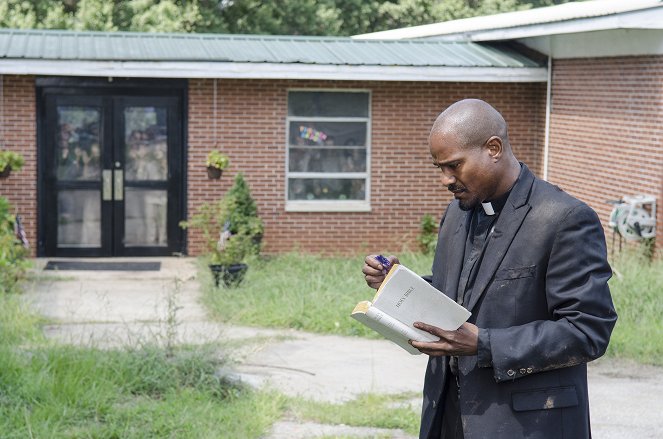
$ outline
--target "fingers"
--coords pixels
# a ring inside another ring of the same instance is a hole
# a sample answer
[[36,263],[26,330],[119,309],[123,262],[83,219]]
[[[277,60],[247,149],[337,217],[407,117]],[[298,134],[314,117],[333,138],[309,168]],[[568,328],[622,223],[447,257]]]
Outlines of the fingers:
[[392,266],[395,264],[400,264],[399,260],[396,256],[392,255],[388,256],[387,259],[391,262]]
[[365,263],[363,272],[366,274],[381,273],[384,268],[380,262],[376,258],[377,255],[368,255],[365,259]]
[[411,345],[419,350],[423,353],[433,356],[450,355],[476,355],[478,342],[478,327],[470,323],[465,323],[457,330],[453,331],[449,331],[421,322],[415,322],[414,327],[429,333],[441,339],[435,342],[422,342],[412,341]]
[[375,258],[376,255],[370,255],[365,258],[365,263],[362,269],[362,273],[365,275],[365,280],[369,287],[376,289],[380,286],[385,277],[385,275],[383,271],[384,267]]
[[436,336],[440,338],[446,338],[448,337],[447,333],[450,333],[454,331],[446,331],[438,327],[421,322],[415,322],[414,325],[415,328],[422,330]]

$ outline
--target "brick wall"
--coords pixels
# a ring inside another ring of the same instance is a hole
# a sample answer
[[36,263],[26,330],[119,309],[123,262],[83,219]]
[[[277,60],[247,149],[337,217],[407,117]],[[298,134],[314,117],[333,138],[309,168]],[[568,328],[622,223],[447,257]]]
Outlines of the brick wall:
[[14,210],[12,213],[19,213],[23,220],[24,227],[34,255],[37,241],[37,178],[36,115],[34,76],[20,76],[4,75],[2,79],[3,93],[2,111],[4,122],[0,141],[4,141],[4,148],[17,152],[23,155],[25,163],[22,169],[17,172],[13,171],[7,179],[0,180],[0,195],[8,198]]
[[[213,118],[214,80],[191,80],[189,90],[188,163],[188,208],[190,213],[204,201],[212,201],[224,196],[238,170],[244,172],[259,206],[259,212],[265,223],[265,251],[270,253],[299,249],[310,252],[338,253],[359,250],[399,251],[404,247],[414,245],[421,217],[427,212],[439,218],[450,197],[438,182],[438,175],[431,165],[427,145],[428,131],[437,114],[448,105],[462,98],[475,97],[485,99],[502,111],[510,125],[511,140],[517,155],[537,173],[541,171],[545,99],[545,84],[527,84],[359,82],[244,80],[217,80],[217,121]],[[370,90],[372,94],[372,183],[371,213],[323,213],[285,212],[285,119],[287,111],[287,92],[289,88],[345,88]],[[4,140],[11,149],[21,153],[27,159],[24,168],[0,183],[0,195],[8,197],[14,207],[23,217],[28,237],[34,249],[37,241],[37,166],[35,89],[34,76],[3,76],[4,92]],[[230,155],[231,165],[221,180],[208,180],[204,166],[205,155],[215,144]],[[199,235],[192,231],[189,235],[189,253],[198,254],[203,244]]]
[[[243,171],[259,206],[259,213],[265,224],[265,252],[272,253],[297,249],[308,252],[345,253],[352,251],[398,251],[415,243],[421,217],[428,212],[439,218],[450,197],[438,181],[438,174],[431,163],[427,145],[428,132],[437,114],[456,100],[469,97],[485,99],[503,113],[510,126],[510,137],[517,156],[539,174],[541,170],[545,108],[545,84],[434,83],[241,80],[217,80],[217,121],[213,120],[214,80],[190,80],[189,88],[188,210],[192,213],[200,203],[221,198],[239,170]],[[285,175],[287,92],[288,88],[343,88],[371,90],[372,96],[372,118],[371,213],[327,213],[285,212]],[[215,143],[230,156],[231,164],[220,181],[207,179],[204,166],[205,155]],[[198,254],[202,249],[200,235],[193,231],[189,235],[189,254]]]
[[[641,56],[608,58],[555,60],[553,64],[553,77],[549,167],[549,180],[591,205],[598,213],[606,228],[611,208],[605,201],[619,198],[623,195],[648,194],[659,196],[657,246],[663,245],[663,218],[661,214],[663,175],[663,56]],[[607,231],[610,242],[612,231]]]

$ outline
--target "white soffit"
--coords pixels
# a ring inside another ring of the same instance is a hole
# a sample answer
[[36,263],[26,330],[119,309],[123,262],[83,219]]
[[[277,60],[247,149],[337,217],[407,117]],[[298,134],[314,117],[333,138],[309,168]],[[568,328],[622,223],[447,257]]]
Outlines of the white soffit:
[[663,55],[663,32],[657,30],[639,29],[616,29],[614,30],[545,36],[521,39],[517,41],[530,48],[544,54],[549,55],[556,59],[565,58],[583,58],[652,55]]
[[[476,42],[505,40],[534,37],[549,35],[557,35],[587,32],[606,31],[621,29],[646,29],[659,30],[663,29],[663,3],[661,7],[621,14],[551,23],[522,26],[515,28],[507,28],[473,32],[469,35],[463,35],[462,39]],[[457,38],[442,38],[446,40]]]

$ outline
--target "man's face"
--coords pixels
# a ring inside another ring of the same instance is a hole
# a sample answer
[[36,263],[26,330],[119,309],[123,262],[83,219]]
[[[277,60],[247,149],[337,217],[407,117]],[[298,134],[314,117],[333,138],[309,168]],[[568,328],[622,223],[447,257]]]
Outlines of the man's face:
[[470,210],[493,195],[496,189],[497,180],[494,174],[494,169],[490,166],[493,162],[489,149],[484,145],[480,145],[468,147],[463,147],[453,135],[445,132],[434,132],[430,138],[430,150],[434,165],[441,170],[441,181],[459,202],[460,208],[464,210]]

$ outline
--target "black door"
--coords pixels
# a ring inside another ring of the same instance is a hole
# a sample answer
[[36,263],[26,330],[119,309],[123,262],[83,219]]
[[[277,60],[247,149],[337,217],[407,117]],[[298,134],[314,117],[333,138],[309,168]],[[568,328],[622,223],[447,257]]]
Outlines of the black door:
[[41,171],[40,217],[42,221],[40,247],[44,256],[146,256],[169,255],[181,251],[183,234],[177,224],[183,217],[183,149],[182,96],[119,94],[111,89],[96,94],[86,90],[44,90],[40,139]]

